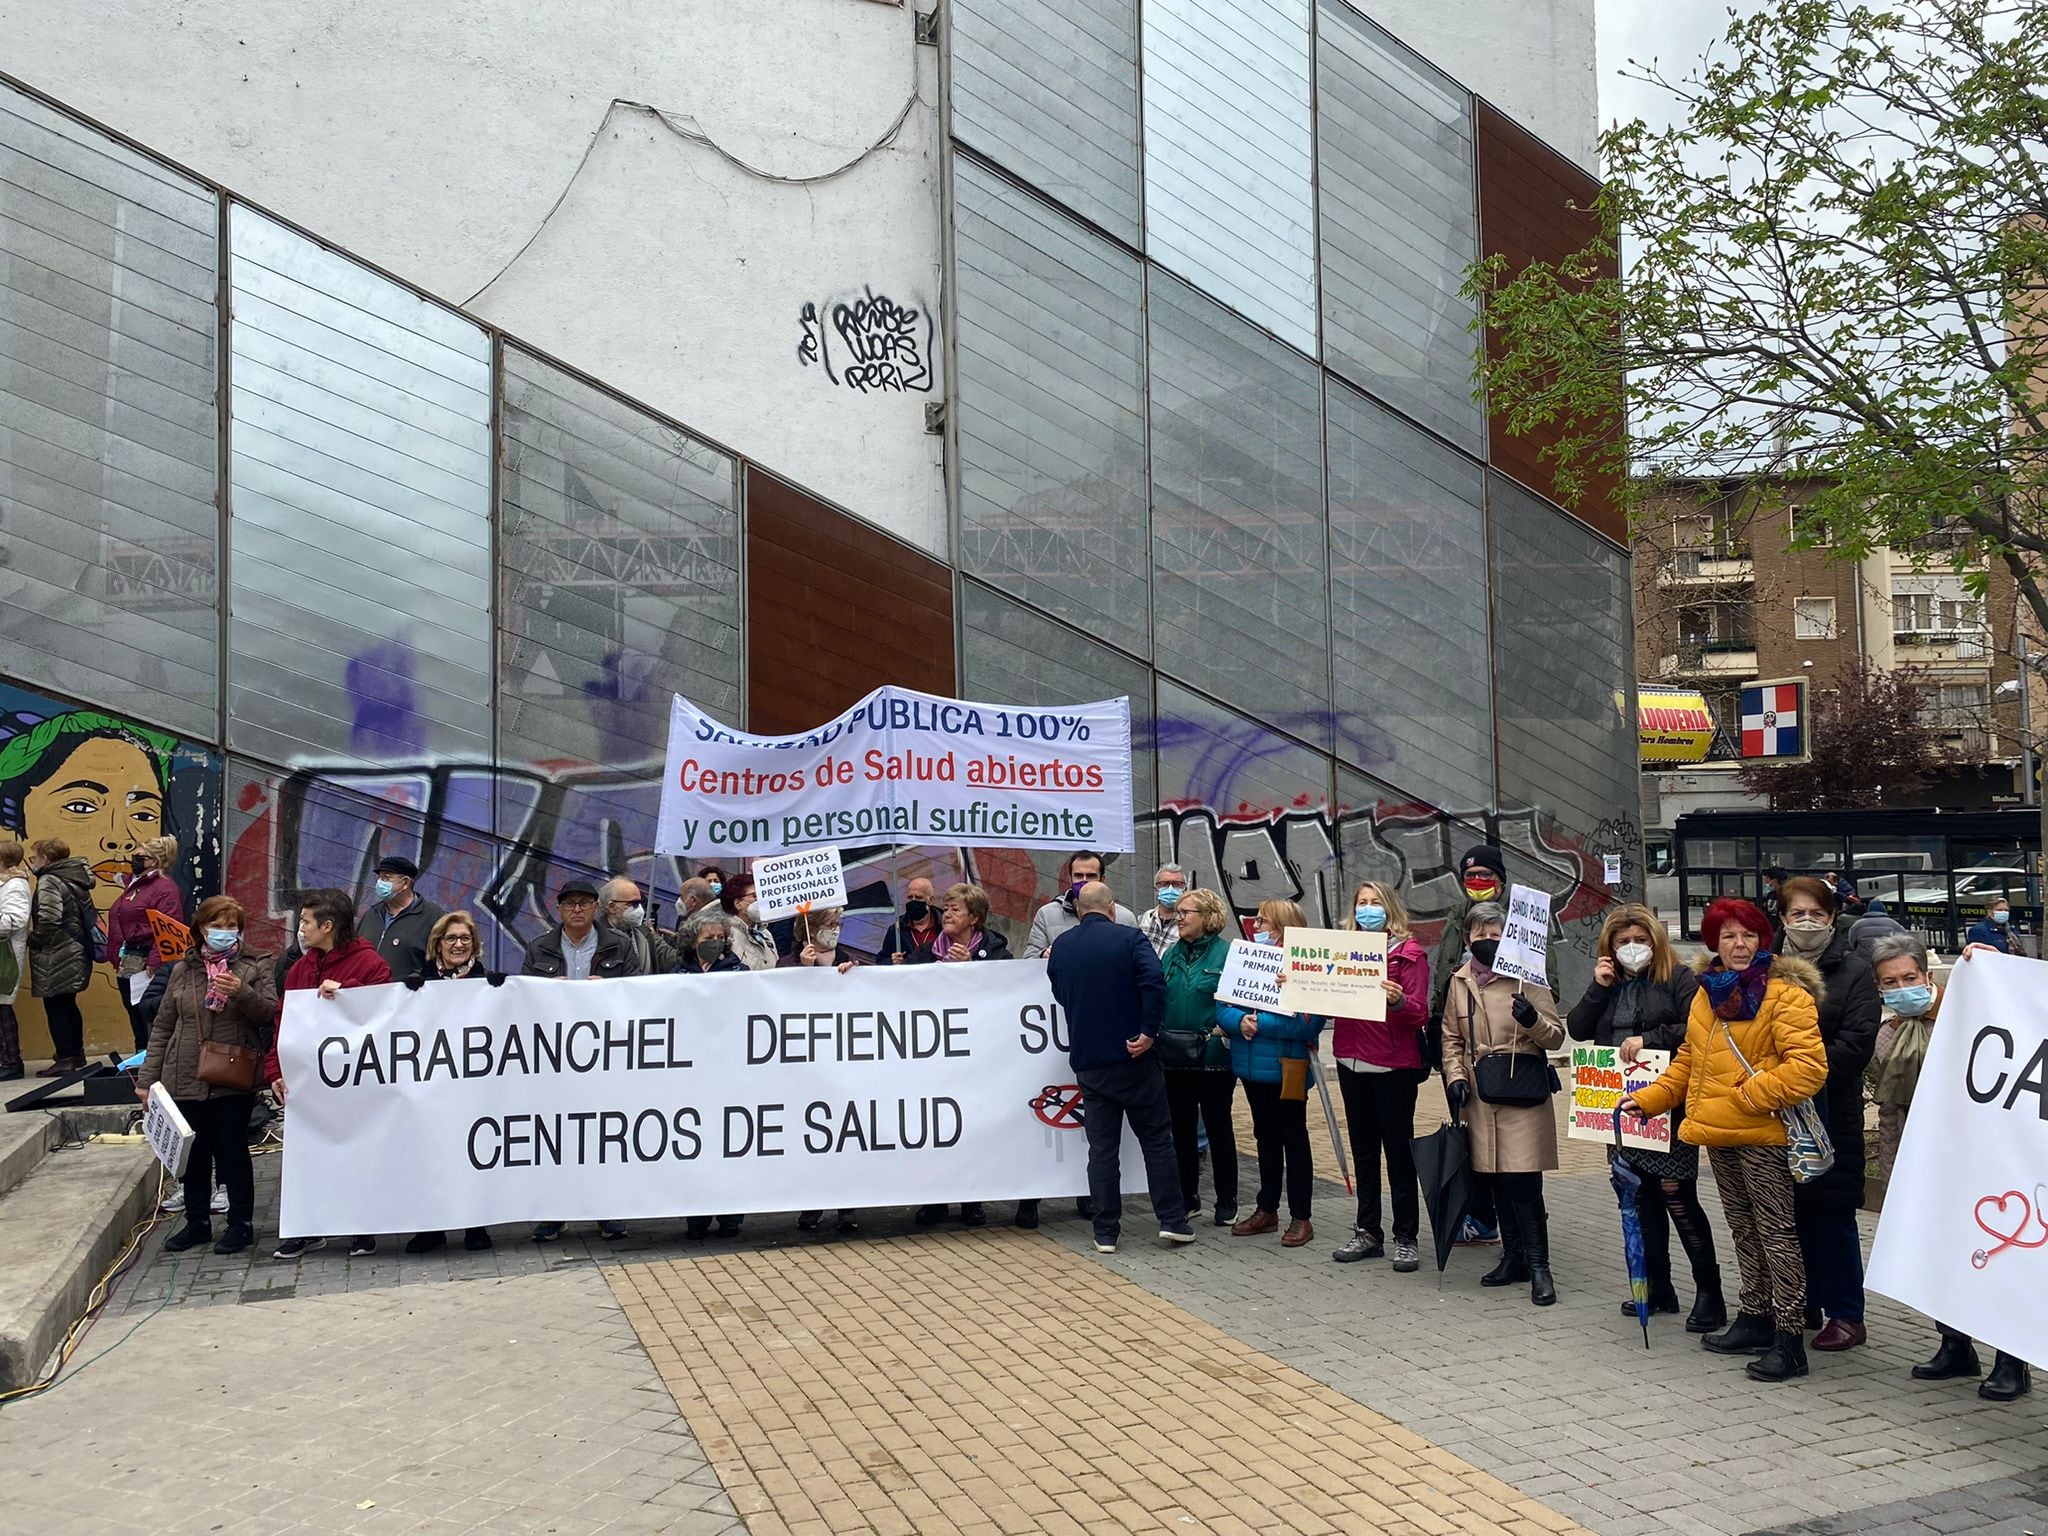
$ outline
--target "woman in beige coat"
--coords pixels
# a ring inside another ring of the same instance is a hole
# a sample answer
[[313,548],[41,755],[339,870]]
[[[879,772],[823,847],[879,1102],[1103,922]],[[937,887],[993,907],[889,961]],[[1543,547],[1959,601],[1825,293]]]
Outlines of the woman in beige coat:
[[[1528,1280],[1534,1305],[1553,1305],[1557,1294],[1549,1266],[1547,1215],[1542,1196],[1542,1173],[1558,1168],[1557,1120],[1549,1098],[1557,1083],[1545,1055],[1564,1040],[1564,1026],[1548,988],[1499,976],[1492,969],[1507,914],[1496,902],[1473,905],[1465,922],[1471,958],[1454,973],[1446,999],[1443,1022],[1443,1071],[1448,1101],[1469,1130],[1473,1172],[1492,1181],[1497,1194],[1502,1252],[1499,1264],[1481,1282],[1491,1288]],[[1490,1102],[1480,1093],[1481,1062],[1492,1056],[1508,1057],[1517,1095],[1526,1087],[1538,1100],[1525,1106]]]

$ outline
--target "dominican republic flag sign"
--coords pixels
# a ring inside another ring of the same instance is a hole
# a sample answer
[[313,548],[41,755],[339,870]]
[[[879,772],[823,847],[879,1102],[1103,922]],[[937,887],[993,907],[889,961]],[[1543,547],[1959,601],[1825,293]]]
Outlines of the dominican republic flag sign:
[[1806,682],[1804,678],[1752,684],[1741,688],[1742,758],[1766,760],[1802,760],[1806,759],[1805,714]]

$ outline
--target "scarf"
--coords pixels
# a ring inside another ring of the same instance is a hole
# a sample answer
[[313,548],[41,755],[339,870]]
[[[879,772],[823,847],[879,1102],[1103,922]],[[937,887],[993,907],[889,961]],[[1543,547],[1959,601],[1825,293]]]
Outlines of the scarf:
[[231,973],[233,957],[229,954],[209,952],[203,957],[207,978],[205,1005],[209,1010],[219,1011],[225,1007],[226,996],[219,988],[219,979]]
[[932,944],[935,957],[941,960],[948,959],[956,947],[962,949],[969,958],[981,947],[982,935],[977,929],[970,940],[955,941],[942,930]]
[[1731,970],[1718,958],[1699,979],[1708,994],[1715,1016],[1723,1020],[1742,1021],[1754,1019],[1766,992],[1773,955],[1767,948],[1758,952],[1748,967],[1738,972]]

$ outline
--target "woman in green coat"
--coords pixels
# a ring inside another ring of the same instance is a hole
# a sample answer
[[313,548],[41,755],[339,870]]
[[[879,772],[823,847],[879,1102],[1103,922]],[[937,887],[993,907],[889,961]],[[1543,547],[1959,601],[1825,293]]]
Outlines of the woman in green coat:
[[1229,950],[1228,915],[1217,893],[1196,889],[1183,897],[1174,911],[1180,937],[1163,955],[1167,994],[1166,1008],[1154,1050],[1164,1065],[1173,1137],[1190,1219],[1199,1213],[1200,1146],[1196,1120],[1206,1129],[1214,1186],[1214,1223],[1226,1227],[1236,1219],[1238,1174],[1233,1115],[1235,1084],[1228,1045],[1215,1024],[1215,994]]

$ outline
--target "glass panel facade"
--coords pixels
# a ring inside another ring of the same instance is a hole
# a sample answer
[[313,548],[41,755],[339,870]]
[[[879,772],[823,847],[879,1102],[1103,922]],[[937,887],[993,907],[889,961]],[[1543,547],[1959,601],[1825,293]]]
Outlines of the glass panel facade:
[[1483,452],[1486,420],[1472,393],[1476,305],[1460,294],[1466,270],[1479,256],[1471,96],[1338,0],[1323,0],[1318,45],[1319,206],[1325,360],[1373,394],[1471,453]]
[[1494,797],[1483,472],[1478,465],[1333,380],[1327,396],[1331,565],[1338,756],[1454,810],[1483,812]]
[[1306,353],[1317,352],[1314,162],[1310,69],[1311,0],[1147,0],[1143,13],[1146,250],[1151,257]]
[[500,758],[520,762],[660,763],[666,747],[670,695],[680,693],[724,720],[740,713],[739,534],[733,460],[518,348],[504,351],[499,610]]
[[1151,398],[1154,489],[1155,655],[1160,667],[1312,743],[1330,746],[1327,647],[1326,551],[1318,369],[1174,279],[1156,274],[1150,283]]
[[0,88],[0,671],[85,700],[104,712],[211,738],[218,730],[219,560],[217,370],[218,202],[212,191],[11,89]]
[[953,127],[957,138],[1133,246],[1141,243],[1137,0],[953,0],[946,13],[950,32]]
[[239,204],[232,219],[230,745],[287,765],[307,757],[379,760],[453,752],[484,759],[490,753],[491,365],[489,342],[483,329]]
[[1150,641],[1144,373],[1143,278],[1139,261],[999,177],[964,160],[956,162],[960,561],[966,571],[1125,650],[1146,655]]

